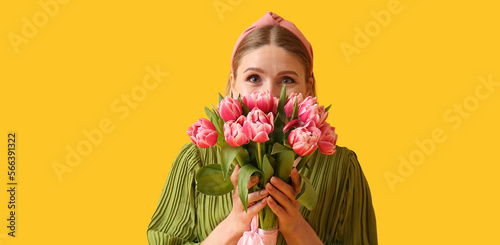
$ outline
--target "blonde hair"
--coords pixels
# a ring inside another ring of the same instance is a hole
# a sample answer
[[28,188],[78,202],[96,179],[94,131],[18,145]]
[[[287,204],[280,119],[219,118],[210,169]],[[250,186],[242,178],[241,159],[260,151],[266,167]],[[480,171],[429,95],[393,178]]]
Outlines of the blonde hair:
[[[255,29],[244,38],[238,47],[234,57],[234,65],[233,63],[234,70],[233,79],[236,79],[236,74],[241,58],[253,50],[266,45],[273,45],[282,48],[296,56],[305,68],[305,74],[310,74],[310,60],[308,52],[304,45],[299,38],[286,28],[277,25],[275,26],[262,26]],[[230,95],[231,91],[231,80],[229,75],[226,87],[225,96]],[[316,95],[314,74],[312,74],[313,83],[311,89],[311,96],[315,97]],[[306,75],[306,85],[309,81],[309,77]]]

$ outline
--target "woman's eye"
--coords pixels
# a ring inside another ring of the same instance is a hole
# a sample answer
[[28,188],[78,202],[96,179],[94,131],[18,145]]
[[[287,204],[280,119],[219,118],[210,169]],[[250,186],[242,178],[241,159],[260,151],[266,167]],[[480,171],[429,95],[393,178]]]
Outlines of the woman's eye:
[[247,79],[247,81],[251,82],[252,83],[258,83],[260,81],[259,76],[255,75],[251,75],[253,76],[249,76]]
[[285,77],[282,79],[282,83],[286,84],[290,84],[295,83],[294,79],[293,79],[289,77]]

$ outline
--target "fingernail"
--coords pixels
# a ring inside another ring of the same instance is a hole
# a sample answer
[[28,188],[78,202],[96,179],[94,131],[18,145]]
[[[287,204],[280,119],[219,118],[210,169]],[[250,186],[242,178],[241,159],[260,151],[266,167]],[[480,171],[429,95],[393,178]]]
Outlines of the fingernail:
[[268,191],[265,189],[264,189],[260,191],[260,195],[264,195],[263,196],[268,194]]
[[272,177],[271,179],[271,183],[276,184],[277,182],[277,178],[276,177]]
[[270,197],[265,197],[268,198],[271,203],[274,203],[274,199]]
[[251,177],[251,182],[256,182],[258,180],[258,176],[256,175],[255,175]]

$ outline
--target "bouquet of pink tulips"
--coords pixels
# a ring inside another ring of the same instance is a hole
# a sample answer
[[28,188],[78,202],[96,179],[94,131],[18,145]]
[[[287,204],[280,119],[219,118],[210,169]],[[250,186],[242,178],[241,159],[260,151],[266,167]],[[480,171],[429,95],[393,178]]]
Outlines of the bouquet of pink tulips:
[[[239,196],[245,209],[248,205],[248,181],[252,175],[258,175],[260,180],[250,191],[257,191],[264,188],[266,184],[273,175],[290,184],[289,176],[294,164],[295,160],[299,161],[296,167],[298,171],[307,164],[310,156],[317,150],[324,154],[330,155],[335,153],[337,136],[335,129],[326,122],[329,107],[319,106],[315,97],[303,98],[302,94],[293,93],[287,96],[284,85],[280,97],[275,99],[269,91],[254,92],[248,97],[234,99],[229,97],[223,98],[219,93],[219,103],[217,109],[212,106],[212,110],[204,107],[209,120],[203,118],[194,123],[187,131],[192,141],[199,147],[205,148],[217,145],[220,149],[217,156],[218,163],[207,165],[199,169],[196,176],[197,190],[207,195],[223,195],[234,189],[229,177],[237,163],[241,166],[238,176],[238,186]],[[297,197],[297,201],[310,210],[314,208],[317,198],[317,194],[309,181],[305,176],[301,176],[301,192]],[[267,205],[259,214],[260,228],[264,230],[276,230],[278,224],[276,216]]]

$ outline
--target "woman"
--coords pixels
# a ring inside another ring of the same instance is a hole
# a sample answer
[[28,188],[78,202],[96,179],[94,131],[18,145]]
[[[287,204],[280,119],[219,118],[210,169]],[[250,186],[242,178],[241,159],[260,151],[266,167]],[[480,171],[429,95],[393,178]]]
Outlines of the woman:
[[[337,147],[337,152],[332,155],[325,155],[316,150],[309,162],[309,168],[301,168],[301,173],[310,179],[316,191],[320,193],[316,207],[311,211],[304,208],[294,198],[300,191],[300,177],[295,167],[290,174],[292,182],[290,185],[274,177],[262,191],[249,194],[247,203],[252,203],[246,213],[239,199],[236,183],[239,167],[235,168],[231,177],[235,190],[223,196],[207,196],[196,191],[195,176],[198,168],[215,162],[217,147],[201,149],[191,143],[184,146],[174,162],[154,215],[148,228],[148,239],[151,244],[236,244],[244,231],[250,230],[251,218],[267,205],[277,215],[280,233],[277,244],[377,244],[375,217],[369,188],[354,152],[344,147]],[[231,71],[228,81],[226,93],[235,98],[249,95],[254,91],[269,90],[275,97],[279,97],[282,85],[286,84],[287,95],[292,92],[315,96],[315,83],[312,67],[313,55],[311,46],[294,24],[283,19],[274,13],[268,12],[241,35],[234,48],[231,63]],[[256,176],[250,180],[249,188],[259,182]]]

